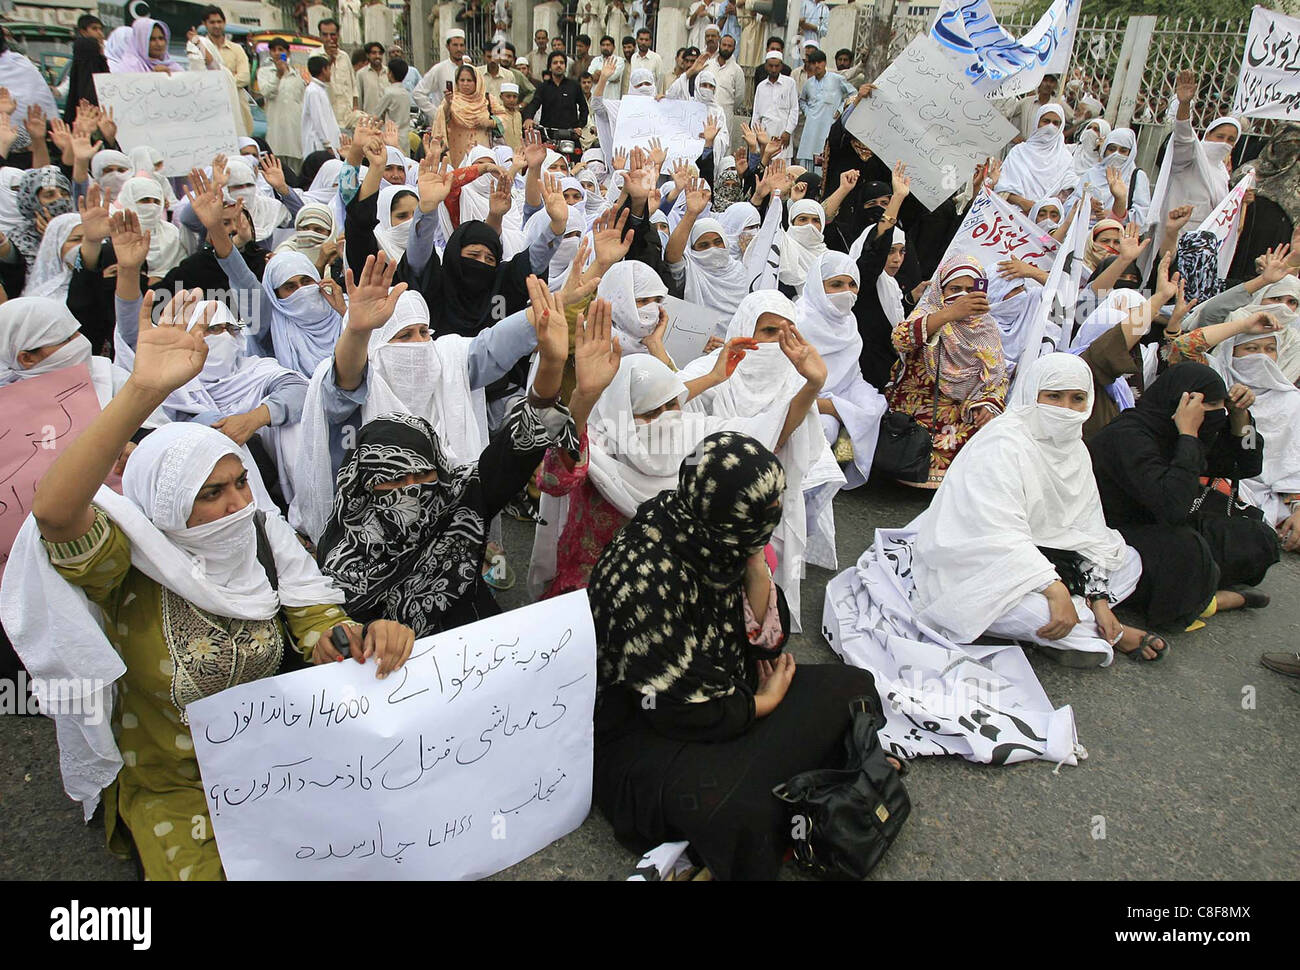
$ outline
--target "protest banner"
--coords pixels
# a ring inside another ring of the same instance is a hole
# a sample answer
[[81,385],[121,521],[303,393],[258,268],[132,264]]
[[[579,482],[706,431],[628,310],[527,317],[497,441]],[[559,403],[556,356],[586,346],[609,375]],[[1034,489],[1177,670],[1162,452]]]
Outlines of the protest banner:
[[687,302],[672,296],[666,296],[663,302],[669,318],[668,326],[663,339],[665,349],[676,365],[681,367],[702,355],[709,336],[724,337],[730,320],[729,315],[711,308]]
[[590,808],[592,782],[595,635],[585,589],[418,640],[407,664],[383,680],[376,679],[374,663],[341,662],[243,684],[188,705],[187,710],[212,823],[225,872],[230,879],[470,879],[484,877],[516,863],[581,825]]
[[118,128],[118,142],[126,152],[146,146],[157,148],[164,155],[164,174],[168,176],[186,176],[191,168],[209,165],[219,152],[232,157],[238,154],[238,141],[229,87],[223,71],[201,71],[175,74],[112,73],[94,74],[94,80],[100,106],[112,108]]
[[[0,574],[1,578],[15,538],[30,510],[37,483],[62,451],[101,411],[88,366],[81,364],[15,382],[0,388],[0,426]],[[110,487],[120,487],[120,478],[109,481]]]
[[876,90],[853,109],[846,123],[847,130],[891,167],[899,160],[905,162],[912,181],[911,192],[926,208],[933,210],[969,181],[976,164],[991,156],[999,156],[1004,145],[1019,133],[948,61],[937,44],[925,35],[916,37],[876,80]]
[[1082,0],[1055,0],[1031,29],[1018,40],[1000,25],[987,0],[945,0],[928,35],[941,46],[950,61],[979,92],[990,97],[1013,97],[1034,91],[1046,74],[1064,74],[1071,58]]
[[1214,233],[1218,241],[1218,259],[1219,277],[1226,279],[1236,252],[1241,224],[1241,215],[1245,193],[1255,186],[1256,173],[1252,170],[1248,172],[1215,209],[1198,227],[1198,231],[1208,231]]
[[657,139],[668,154],[663,171],[671,171],[671,164],[679,158],[694,163],[705,147],[702,135],[708,115],[708,106],[698,101],[667,99],[660,101],[646,97],[625,97],[619,103],[618,116],[614,136],[614,143],[620,151],[627,151],[636,146],[648,150],[652,139]]
[[949,247],[948,253],[961,253],[975,256],[990,274],[996,271],[996,263],[1013,258],[1020,259],[1040,269],[1049,270],[1059,246],[1053,237],[991,191],[988,186],[984,186],[980,194],[973,201]]
[[1028,371],[1028,366],[1042,354],[1068,349],[1073,333],[1084,260],[1085,243],[1089,235],[1088,219],[1081,215],[1073,220],[1063,243],[1058,249],[1044,286],[1039,307],[1027,334],[1007,395],[1009,401],[1019,376]]
[[1256,5],[1253,9],[1231,113],[1238,116],[1292,120],[1300,120],[1300,20]]

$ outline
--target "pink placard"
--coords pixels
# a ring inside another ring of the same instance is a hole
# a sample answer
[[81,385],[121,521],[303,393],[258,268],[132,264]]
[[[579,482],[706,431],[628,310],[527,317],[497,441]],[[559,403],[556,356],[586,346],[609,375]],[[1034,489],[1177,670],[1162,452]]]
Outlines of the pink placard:
[[[94,420],[101,410],[87,364],[81,364],[0,387],[0,579],[16,535],[30,510],[37,483],[67,445]],[[107,484],[120,492],[120,477],[113,475]]]

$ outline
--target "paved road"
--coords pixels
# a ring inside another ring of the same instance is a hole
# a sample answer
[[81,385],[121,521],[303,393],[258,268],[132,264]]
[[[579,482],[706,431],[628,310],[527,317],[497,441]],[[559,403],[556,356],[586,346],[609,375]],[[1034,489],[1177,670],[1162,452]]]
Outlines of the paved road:
[[[1080,767],[1060,769],[1039,761],[996,769],[951,758],[915,762],[907,780],[914,810],[903,834],[875,872],[881,879],[1293,879],[1300,870],[1300,787],[1296,785],[1297,740],[1300,736],[1300,683],[1258,666],[1260,652],[1295,648],[1300,639],[1300,558],[1290,556],[1271,571],[1263,587],[1274,599],[1268,610],[1216,616],[1205,630],[1176,637],[1171,658],[1154,666],[1117,660],[1108,670],[1072,670],[1034,654],[1031,660],[1051,700],[1075,709],[1080,739],[1091,755]],[[104,849],[102,824],[81,825],[79,808],[62,795],[51,722],[41,718],[0,717],[0,878],[99,880],[133,878],[132,867],[114,860]],[[577,831],[496,877],[500,879],[622,879],[636,863],[597,811]],[[902,526],[924,506],[924,498],[905,488],[873,485],[836,499],[840,565],[850,565],[870,542],[874,529]],[[804,584],[803,627],[818,631],[827,571],[811,568]],[[795,637],[791,648],[800,663],[835,661],[819,634]],[[509,559],[523,571],[532,531],[511,521],[505,529]],[[519,588],[502,596],[507,609],[523,604],[524,595]],[[1253,693],[1254,707],[1242,706],[1246,693]],[[1093,837],[1103,818],[1105,838]]]

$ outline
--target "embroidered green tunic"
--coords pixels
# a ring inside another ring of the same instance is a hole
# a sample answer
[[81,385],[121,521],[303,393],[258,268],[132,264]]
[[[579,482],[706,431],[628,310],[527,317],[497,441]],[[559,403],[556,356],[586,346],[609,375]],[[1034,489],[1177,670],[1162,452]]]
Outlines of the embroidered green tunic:
[[[108,846],[117,856],[129,857],[131,840],[135,842],[147,879],[224,879],[184,707],[190,702],[232,686],[277,673],[285,646],[278,617],[262,621],[232,619],[202,611],[131,566],[129,537],[96,506],[92,528],[81,538],[63,543],[44,542],[52,565],[65,580],[78,587],[104,611],[107,636],[127,667],[118,684],[112,724],[124,765],[103,798]],[[308,660],[319,636],[349,618],[340,604],[283,608],[291,633]]]

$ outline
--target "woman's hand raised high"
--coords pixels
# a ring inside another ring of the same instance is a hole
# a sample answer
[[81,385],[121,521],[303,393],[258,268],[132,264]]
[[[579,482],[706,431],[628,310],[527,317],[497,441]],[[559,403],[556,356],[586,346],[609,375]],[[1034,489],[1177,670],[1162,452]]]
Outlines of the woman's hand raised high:
[[129,381],[143,391],[164,398],[196,377],[202,369],[208,353],[207,341],[196,331],[191,332],[187,323],[196,305],[204,298],[203,289],[181,290],[163,307],[157,326],[152,321],[153,291],[147,292],[141,303],[138,321],[139,328],[135,359]]

